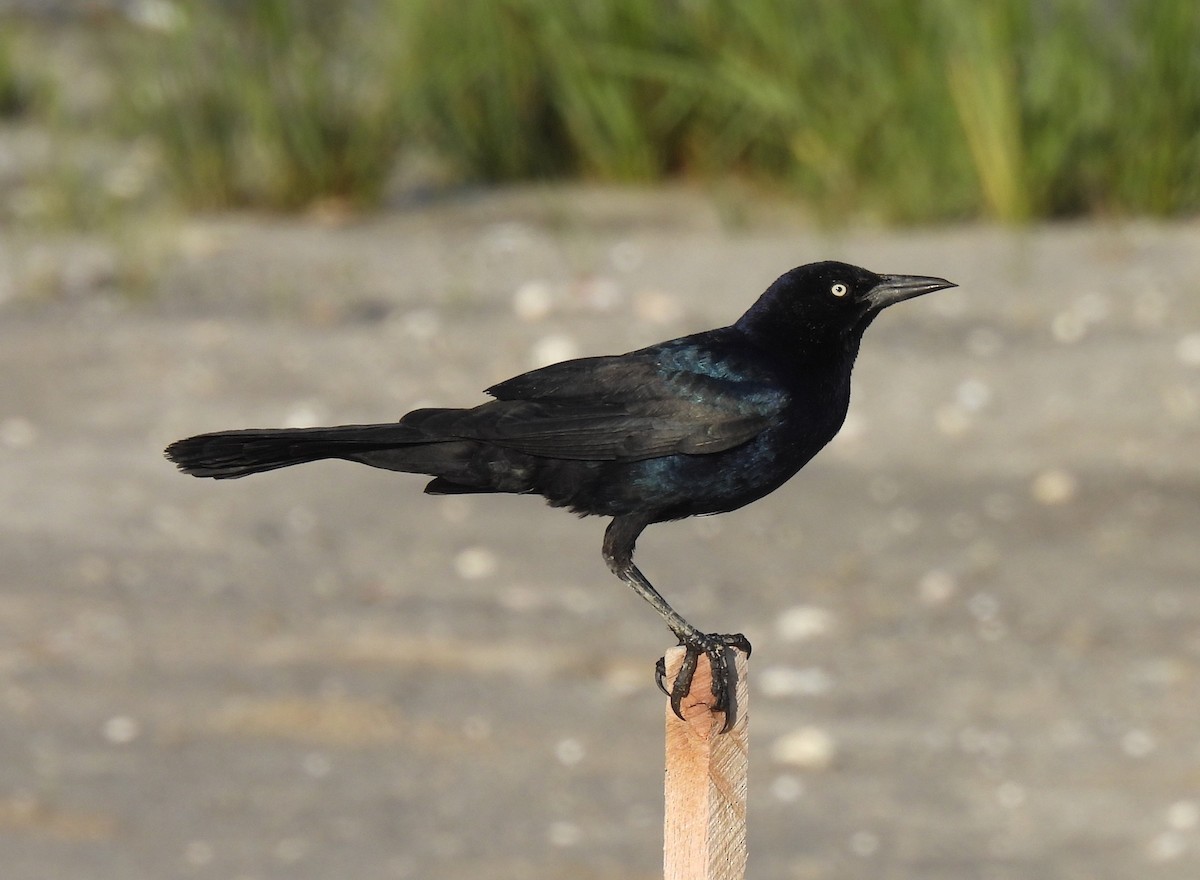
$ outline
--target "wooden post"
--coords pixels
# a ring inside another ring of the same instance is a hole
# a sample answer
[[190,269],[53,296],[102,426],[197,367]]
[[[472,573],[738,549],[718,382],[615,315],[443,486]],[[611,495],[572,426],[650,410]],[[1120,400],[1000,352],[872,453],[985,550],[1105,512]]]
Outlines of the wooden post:
[[[690,694],[682,702],[683,721],[677,717],[667,704],[664,848],[664,875],[667,880],[744,880],[747,856],[746,821],[748,763],[748,660],[744,653],[730,648],[734,674],[732,702],[735,723],[727,733],[719,733],[725,724],[725,714],[711,711],[711,665],[706,655],[700,655]],[[669,690],[683,661],[684,649],[680,646],[666,652],[667,686]]]

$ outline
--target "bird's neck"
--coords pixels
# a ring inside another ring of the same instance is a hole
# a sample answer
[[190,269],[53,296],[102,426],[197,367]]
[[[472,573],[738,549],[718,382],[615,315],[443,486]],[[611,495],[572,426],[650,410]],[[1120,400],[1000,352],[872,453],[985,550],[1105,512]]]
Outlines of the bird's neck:
[[845,333],[832,331],[827,327],[815,326],[799,317],[781,316],[774,310],[757,310],[752,308],[737,321],[734,327],[746,335],[755,347],[768,352],[776,362],[791,365],[804,372],[819,371],[849,372],[857,356],[863,332],[856,328]]

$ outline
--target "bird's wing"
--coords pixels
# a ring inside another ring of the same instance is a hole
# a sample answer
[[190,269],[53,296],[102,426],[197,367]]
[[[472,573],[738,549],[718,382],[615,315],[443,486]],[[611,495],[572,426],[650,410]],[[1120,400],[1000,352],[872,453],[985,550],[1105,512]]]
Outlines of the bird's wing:
[[699,454],[716,452],[737,446],[760,433],[771,421],[760,415],[723,409],[718,405],[677,402],[654,407],[640,405],[635,411],[611,405],[565,402],[499,401],[473,409],[456,420],[452,430],[454,436],[483,441],[539,456],[584,460],[636,460],[678,453]]
[[639,351],[625,355],[580,358],[557,363],[527,372],[492,386],[484,392],[500,400],[607,399],[613,396],[622,397],[628,396],[630,390],[649,383],[662,383],[662,369],[654,358]]
[[628,355],[574,360],[533,371],[488,389],[498,400],[467,411],[437,411],[415,416],[424,432],[478,440],[540,456],[585,460],[636,460],[678,453],[699,454],[723,451],[746,442],[771,425],[786,403],[786,393],[759,376],[710,374],[648,352]]

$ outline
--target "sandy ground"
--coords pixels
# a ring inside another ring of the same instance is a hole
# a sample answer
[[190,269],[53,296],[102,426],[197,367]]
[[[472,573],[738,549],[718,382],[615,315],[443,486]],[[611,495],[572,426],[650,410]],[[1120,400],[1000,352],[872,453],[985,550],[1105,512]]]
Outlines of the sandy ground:
[[870,329],[857,370],[853,412],[841,437],[774,496],[732,515],[652,528],[639,549],[642,566],[683,613],[708,629],[744,630],[754,642],[750,878],[1195,880],[1200,871],[1200,227],[1195,224],[819,233],[783,222],[724,225],[709,203],[691,194],[551,190],[479,195],[339,226],[241,218],[190,222],[152,294],[135,299],[114,287],[101,259],[64,251],[58,295],[27,289],[34,241],[0,236],[0,842],[5,880],[607,878],[660,877],[663,700],[651,685],[652,663],[671,642],[655,615],[605,571],[599,551],[603,520],[579,520],[527,498],[426,498],[420,479],[331,462],[227,484],[183,478],[160,457],[164,444],[186,434],[229,427],[386,421],[419,404],[474,404],[485,386],[540,362],[623,350],[733,320],[780,271],[817,258],[843,258],[880,271],[945,275],[963,286],[895,309]]

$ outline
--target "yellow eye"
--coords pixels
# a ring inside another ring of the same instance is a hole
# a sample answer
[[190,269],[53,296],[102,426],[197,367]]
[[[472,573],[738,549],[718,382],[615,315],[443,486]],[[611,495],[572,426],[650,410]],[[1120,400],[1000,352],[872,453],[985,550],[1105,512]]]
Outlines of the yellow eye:
[[832,285],[830,291],[834,296],[841,297],[846,295],[849,290],[848,286],[843,283],[839,282]]

